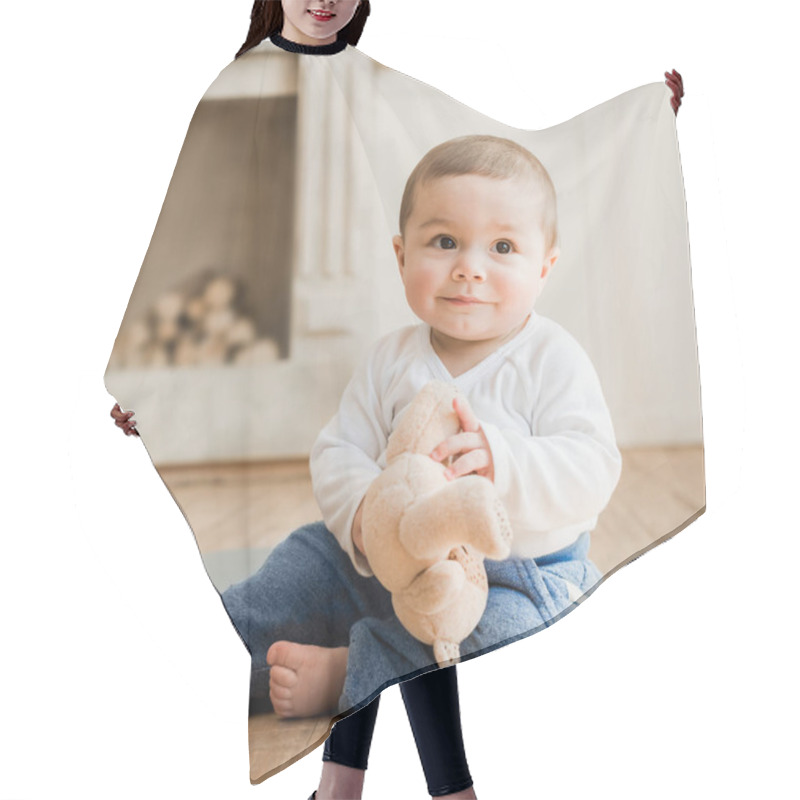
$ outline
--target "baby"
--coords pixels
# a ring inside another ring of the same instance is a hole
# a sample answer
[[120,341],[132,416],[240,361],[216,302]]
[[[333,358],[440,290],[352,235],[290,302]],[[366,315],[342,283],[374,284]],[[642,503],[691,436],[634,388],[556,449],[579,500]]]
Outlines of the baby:
[[461,645],[462,658],[484,652],[548,625],[601,578],[588,556],[589,533],[618,482],[621,461],[598,378],[585,352],[559,325],[534,313],[534,306],[559,255],[555,191],[547,171],[529,151],[510,140],[489,136],[469,136],[448,141],[431,150],[410,174],[401,205],[399,235],[392,240],[407,300],[422,323],[393,332],[379,341],[346,388],[337,414],[321,433],[311,452],[311,480],[325,522],[303,527],[276,548],[260,572],[222,595],[227,609],[253,655],[253,693],[267,692],[277,715],[312,716],[337,707],[344,712],[393,681],[434,664],[431,648],[410,636],[395,617],[388,594],[371,575],[361,536],[361,506],[368,487],[385,466],[386,443],[400,415],[424,385],[435,378],[456,384],[463,398],[455,404],[462,431],[439,444],[430,455],[439,462],[453,458],[446,474],[451,481],[473,472],[492,480],[508,512],[514,535],[510,559],[486,562],[490,588],[487,608],[476,630]]

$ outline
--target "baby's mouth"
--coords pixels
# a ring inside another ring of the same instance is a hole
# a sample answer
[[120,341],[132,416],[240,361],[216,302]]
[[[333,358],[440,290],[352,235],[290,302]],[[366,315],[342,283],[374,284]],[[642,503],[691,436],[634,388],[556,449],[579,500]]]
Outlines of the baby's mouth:
[[483,304],[485,301],[480,300],[472,296],[458,295],[460,296],[448,297],[444,297],[443,299],[451,304],[463,306],[478,305]]
[[331,12],[313,9],[308,10],[308,12],[314,18],[320,21],[328,21],[333,18],[335,14]]

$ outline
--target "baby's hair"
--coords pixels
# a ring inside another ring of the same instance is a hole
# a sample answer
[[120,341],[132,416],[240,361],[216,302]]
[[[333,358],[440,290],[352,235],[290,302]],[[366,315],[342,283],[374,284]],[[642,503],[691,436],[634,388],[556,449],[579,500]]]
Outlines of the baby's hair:
[[400,208],[400,233],[404,233],[406,224],[412,212],[417,186],[436,179],[450,176],[477,175],[499,179],[509,179],[517,177],[528,177],[535,180],[543,192],[542,226],[545,233],[547,250],[557,243],[557,213],[555,188],[547,171],[540,161],[527,149],[511,140],[489,135],[470,135],[449,140],[431,149],[414,168],[406,184]]
[[[251,21],[246,40],[237,53],[236,59],[273,34],[282,32],[284,21],[283,11],[280,0],[255,0],[251,13]],[[368,16],[370,12],[370,0],[361,0],[352,19],[337,35],[337,39],[345,39],[347,43],[354,46],[358,43]]]

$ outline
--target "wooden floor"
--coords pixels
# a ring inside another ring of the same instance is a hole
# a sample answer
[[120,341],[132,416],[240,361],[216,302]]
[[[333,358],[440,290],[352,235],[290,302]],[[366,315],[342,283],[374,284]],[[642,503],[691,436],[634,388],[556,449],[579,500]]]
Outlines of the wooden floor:
[[[213,559],[256,550],[256,567],[263,555],[297,526],[321,518],[312,495],[307,462],[286,462],[161,468],[161,476],[190,521],[202,553],[207,556],[207,569]],[[680,529],[705,509],[704,459],[702,446],[687,447],[630,449],[623,452],[623,470],[619,484],[593,535],[590,556],[605,576]],[[258,782],[320,744],[328,732],[331,720],[327,717],[305,720],[279,720],[272,714],[261,714],[250,718],[251,781]]]
[[677,532],[702,512],[705,506],[704,454],[701,446],[694,447],[629,449],[623,451],[623,467],[620,481],[608,506],[602,514],[592,537],[590,556],[602,573],[608,574],[659,542]]
[[249,722],[250,780],[254,783],[260,783],[276,772],[289,766],[323,743],[331,730],[332,722],[329,716],[307,719],[283,720],[271,713],[250,715]]
[[190,521],[200,549],[203,553],[245,548],[272,548],[290,532],[303,524],[320,519],[321,515],[313,497],[307,461],[287,462],[259,462],[235,464],[168,467],[161,467],[159,471],[167,486]]

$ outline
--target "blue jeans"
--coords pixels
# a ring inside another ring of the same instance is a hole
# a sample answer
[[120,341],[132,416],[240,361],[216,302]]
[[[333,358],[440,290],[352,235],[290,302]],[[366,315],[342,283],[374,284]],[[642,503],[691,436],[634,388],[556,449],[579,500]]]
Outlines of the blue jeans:
[[[284,640],[327,647],[349,646],[347,674],[339,705],[340,713],[363,707],[386,687],[437,667],[431,647],[416,640],[404,629],[393,612],[390,595],[375,578],[359,575],[331,532],[320,522],[301,527],[276,547],[255,575],[223,592],[222,599],[229,616],[251,654],[251,704],[269,709],[269,668],[265,656],[272,642]],[[575,605],[575,596],[592,590],[602,576],[588,559],[589,535],[585,532],[572,546],[539,559],[510,559],[485,562],[490,588],[487,607],[475,631],[461,645],[462,661],[532,634],[553,622]]]

